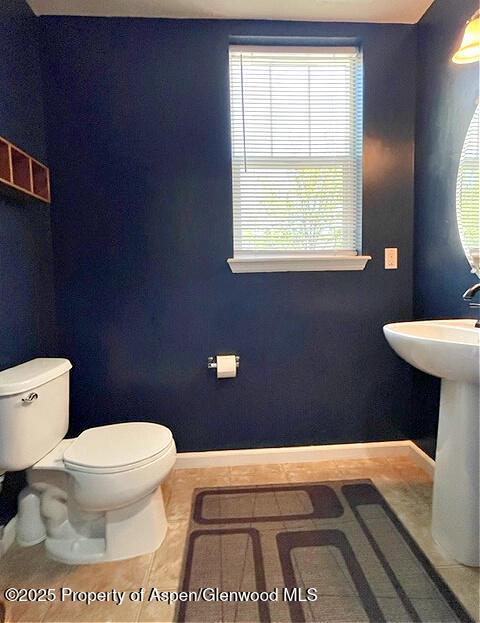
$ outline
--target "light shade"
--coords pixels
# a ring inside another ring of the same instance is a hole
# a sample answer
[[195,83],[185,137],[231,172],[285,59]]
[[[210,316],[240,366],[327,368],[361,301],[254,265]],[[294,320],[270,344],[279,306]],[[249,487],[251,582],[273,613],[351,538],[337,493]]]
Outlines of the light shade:
[[459,64],[465,64],[475,62],[480,60],[480,11],[478,11],[467,23],[460,48],[457,50],[452,59],[453,62]]

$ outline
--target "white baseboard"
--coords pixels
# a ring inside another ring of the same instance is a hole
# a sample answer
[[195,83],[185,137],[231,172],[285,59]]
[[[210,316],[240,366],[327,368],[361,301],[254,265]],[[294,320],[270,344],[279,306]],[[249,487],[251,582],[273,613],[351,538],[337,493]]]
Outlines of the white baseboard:
[[417,465],[428,473],[433,479],[435,467],[435,460],[428,455],[418,446],[414,442],[410,441],[410,457]]
[[408,456],[429,473],[433,475],[434,461],[428,456],[410,440],[372,442],[328,445],[286,447],[235,450],[227,450],[178,453],[175,468],[180,469],[279,463],[318,461],[323,460],[341,460],[374,458],[398,456]]
[[15,541],[15,531],[16,517],[13,517],[6,525],[0,528],[0,558],[4,555]]

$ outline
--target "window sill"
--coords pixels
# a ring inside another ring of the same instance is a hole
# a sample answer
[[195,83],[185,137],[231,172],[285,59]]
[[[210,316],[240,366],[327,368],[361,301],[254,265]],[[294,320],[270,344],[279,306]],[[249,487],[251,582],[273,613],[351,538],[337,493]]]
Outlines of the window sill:
[[283,272],[314,271],[362,271],[372,256],[336,255],[317,255],[319,256],[279,257],[238,257],[226,259],[233,273]]

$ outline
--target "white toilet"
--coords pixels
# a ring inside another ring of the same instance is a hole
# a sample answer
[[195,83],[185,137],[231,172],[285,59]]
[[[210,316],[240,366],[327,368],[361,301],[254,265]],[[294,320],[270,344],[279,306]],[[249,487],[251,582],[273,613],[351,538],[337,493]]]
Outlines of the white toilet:
[[16,526],[18,543],[27,547],[45,540],[46,553],[52,558],[68,564],[92,563],[124,559],[154,551],[162,542],[168,530],[160,484],[172,469],[176,458],[176,447],[170,430],[158,424],[139,422],[117,424],[87,429],[75,439],[64,439],[69,423],[69,371],[72,366],[68,359],[40,358],[0,372],[0,472],[27,469],[28,486],[20,493]]

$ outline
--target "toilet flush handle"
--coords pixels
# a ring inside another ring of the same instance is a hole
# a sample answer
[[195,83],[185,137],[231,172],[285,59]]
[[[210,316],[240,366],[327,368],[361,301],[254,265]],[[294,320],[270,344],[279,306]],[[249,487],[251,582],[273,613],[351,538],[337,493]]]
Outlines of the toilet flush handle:
[[27,397],[23,398],[22,397],[22,402],[29,404],[31,403],[38,398],[38,394],[34,392],[31,392]]

